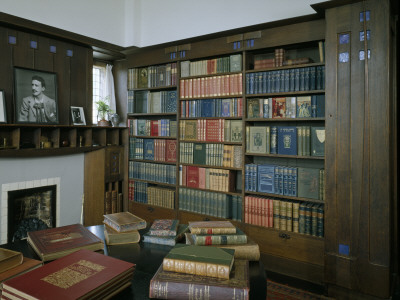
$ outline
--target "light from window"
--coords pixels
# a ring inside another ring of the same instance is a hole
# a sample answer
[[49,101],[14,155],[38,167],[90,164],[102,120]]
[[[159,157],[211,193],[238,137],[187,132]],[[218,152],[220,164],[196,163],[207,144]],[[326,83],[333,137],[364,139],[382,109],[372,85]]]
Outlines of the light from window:
[[100,66],[93,66],[93,101],[92,120],[93,124],[97,124],[97,118],[98,114],[96,102],[99,100],[104,97],[103,92],[103,88],[102,88],[105,76],[105,68]]

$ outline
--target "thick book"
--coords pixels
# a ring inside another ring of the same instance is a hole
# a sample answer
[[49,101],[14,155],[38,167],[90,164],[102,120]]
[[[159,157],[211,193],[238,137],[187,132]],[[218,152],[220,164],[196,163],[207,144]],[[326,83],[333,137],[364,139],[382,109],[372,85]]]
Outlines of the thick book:
[[251,125],[249,135],[250,133],[249,140],[249,152],[252,153],[266,154],[267,152],[267,127],[265,126],[252,126]]
[[123,232],[118,232],[112,228],[107,225],[104,225],[104,232],[105,240],[107,245],[116,245],[123,244],[138,243],[140,240],[140,233],[136,230],[129,231]]
[[6,282],[5,281],[23,274],[39,267],[43,265],[43,262],[39,260],[33,259],[27,257],[23,257],[23,259],[22,263],[6,271],[5,270],[1,270],[0,275],[0,290],[2,290],[3,282]]
[[325,154],[325,127],[323,127],[311,126],[311,156],[324,156]]
[[163,259],[163,270],[168,271],[211,277],[229,279],[230,277],[230,273],[234,260],[234,250],[203,246],[181,244],[177,244]]
[[[252,238],[247,237],[247,243],[243,244],[238,244],[216,245],[209,245],[210,247],[214,247],[231,249],[235,250],[234,257],[236,259],[245,259],[251,261],[258,261],[260,258],[260,252],[259,245],[251,239]],[[193,235],[190,233],[185,233],[185,240],[186,244],[190,245],[194,245]]]
[[236,232],[236,228],[231,222],[227,221],[192,221],[194,222],[189,222],[189,229],[192,234],[235,234]]
[[320,169],[312,168],[298,167],[297,181],[298,191],[298,197],[315,199],[319,199],[320,191],[319,192],[320,177],[319,179],[320,173]]
[[149,293],[150,298],[163,299],[175,299],[179,300],[194,299],[200,295],[207,295],[207,299],[235,299],[248,300],[250,290],[249,269],[248,260],[235,260],[231,273],[230,279],[211,278],[203,276],[165,271],[161,265],[153,277],[150,282]]
[[223,245],[242,244],[246,244],[247,242],[247,236],[244,232],[237,228],[236,233],[232,234],[195,234],[189,233],[191,234],[186,234],[186,236],[190,235],[194,245],[202,246],[215,245]]
[[6,271],[19,265],[22,264],[23,260],[23,255],[21,252],[2,248],[0,248],[0,273]]
[[107,225],[111,227],[115,230],[119,232],[131,231],[132,230],[137,230],[146,228],[147,223],[146,222],[146,221],[139,217],[129,212],[121,212],[117,213],[109,214],[104,215],[104,220],[103,222]]
[[176,162],[177,149],[177,141],[175,140],[166,140],[166,153],[165,158],[166,156],[166,162]]
[[297,130],[296,126],[278,126],[278,154],[285,155],[297,155]]
[[152,224],[149,229],[148,234],[154,236],[176,236],[179,223],[179,219],[156,219]]
[[104,242],[81,224],[74,224],[65,226],[35,231],[28,232],[27,242],[31,245],[42,261],[50,261],[64,256],[81,249],[87,249],[93,251],[104,250]]
[[178,225],[177,234],[174,236],[157,236],[151,235],[147,233],[143,234],[143,242],[145,243],[158,244],[163,245],[174,246],[184,238],[185,234],[188,230],[188,225],[186,224],[180,224]]
[[130,285],[134,271],[135,265],[118,259],[84,249],[82,249],[22,275],[6,281],[3,285],[3,295],[13,299],[105,299],[109,298],[120,290]]

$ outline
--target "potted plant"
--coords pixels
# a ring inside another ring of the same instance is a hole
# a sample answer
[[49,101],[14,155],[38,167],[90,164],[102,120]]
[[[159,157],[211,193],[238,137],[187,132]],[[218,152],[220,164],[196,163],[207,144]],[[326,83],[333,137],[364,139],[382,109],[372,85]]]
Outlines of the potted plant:
[[106,118],[111,111],[110,107],[108,103],[108,96],[106,97],[101,99],[96,102],[98,114],[98,126],[110,126],[110,124],[108,120]]

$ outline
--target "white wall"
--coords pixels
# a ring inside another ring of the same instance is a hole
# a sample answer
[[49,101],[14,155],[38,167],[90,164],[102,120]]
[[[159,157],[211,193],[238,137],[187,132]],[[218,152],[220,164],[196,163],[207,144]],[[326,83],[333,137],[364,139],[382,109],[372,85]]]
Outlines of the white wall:
[[316,13],[310,6],[314,3],[323,2],[323,0],[68,0],[0,0],[0,11],[6,13],[69,31],[124,47],[135,46],[141,47],[189,38],[201,35],[278,20]]

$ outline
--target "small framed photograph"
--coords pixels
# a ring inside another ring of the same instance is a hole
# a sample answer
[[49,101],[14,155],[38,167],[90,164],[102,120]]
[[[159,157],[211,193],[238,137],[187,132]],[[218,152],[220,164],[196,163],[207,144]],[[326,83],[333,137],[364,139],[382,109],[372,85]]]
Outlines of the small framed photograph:
[[7,123],[6,109],[5,96],[4,91],[2,90],[0,90],[0,123]]
[[86,125],[85,117],[84,114],[83,107],[79,107],[71,106],[71,113],[72,121],[73,125]]
[[55,73],[17,67],[14,67],[14,97],[15,117],[16,123],[49,124],[59,124],[58,113],[57,82],[57,74]]

